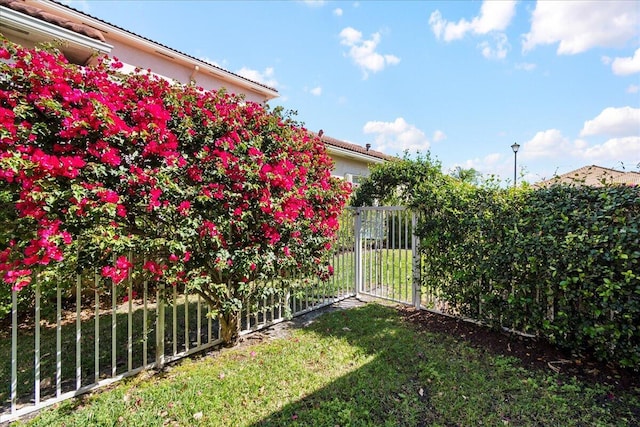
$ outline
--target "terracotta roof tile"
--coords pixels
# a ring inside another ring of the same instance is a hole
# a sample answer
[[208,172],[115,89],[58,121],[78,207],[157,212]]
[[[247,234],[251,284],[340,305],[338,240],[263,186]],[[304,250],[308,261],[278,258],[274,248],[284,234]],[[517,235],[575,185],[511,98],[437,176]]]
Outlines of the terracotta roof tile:
[[82,24],[77,23],[56,15],[49,13],[34,5],[23,0],[0,0],[0,6],[4,6],[10,9],[41,20],[86,36],[90,38],[98,40],[102,42],[106,41],[103,34],[98,30]]
[[368,149],[359,145],[347,142],[340,140],[321,134],[321,140],[327,145],[355,152],[356,153],[366,155],[377,158],[385,160],[391,160],[395,158],[379,151]]
[[601,187],[605,184],[613,184],[636,185],[640,184],[640,173],[631,171],[626,172],[594,165],[585,166],[570,172],[556,176],[548,180],[535,184],[535,187],[547,187],[556,184],[566,184],[581,185],[597,187]]

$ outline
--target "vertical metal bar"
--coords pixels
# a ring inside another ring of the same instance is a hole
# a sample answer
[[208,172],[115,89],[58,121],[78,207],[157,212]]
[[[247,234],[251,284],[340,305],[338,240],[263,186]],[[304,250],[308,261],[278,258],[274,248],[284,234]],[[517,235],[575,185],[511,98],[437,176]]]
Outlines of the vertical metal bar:
[[117,333],[116,329],[117,325],[117,309],[116,288],[115,281],[111,280],[112,287],[111,290],[112,303],[111,336],[111,351],[112,355],[111,360],[111,373],[112,377],[115,377],[117,372]]
[[17,319],[17,291],[12,290],[12,334],[11,357],[11,412],[14,413],[16,409],[17,397],[17,337],[18,326]]
[[290,307],[292,314],[296,314],[297,313],[296,308],[296,302],[297,298],[294,294],[293,298],[291,298],[290,303]]
[[207,334],[208,341],[206,342],[210,343],[213,341],[212,338],[212,321],[211,308],[208,303],[207,306],[207,320],[208,324],[207,329],[208,330]]
[[404,299],[405,301],[409,301],[410,296],[408,287],[409,283],[409,278],[407,277],[409,272],[409,256],[407,250],[405,249],[409,247],[408,239],[409,233],[409,228],[408,230],[409,225],[408,214],[406,210],[404,212],[405,225],[404,230],[405,246],[404,244],[405,250],[405,267],[404,282],[405,286]]
[[418,236],[416,235],[417,217],[416,213],[413,210],[411,214],[412,224],[412,277],[413,299],[413,304],[416,309],[420,309],[421,305],[421,294],[420,275],[421,267],[420,263],[419,240]]
[[396,223],[398,218],[401,211],[396,211],[392,213],[391,222],[391,236],[392,260],[391,274],[392,286],[392,298],[398,298],[396,291],[397,282],[396,277],[396,253],[397,249],[396,238]]
[[94,273],[94,293],[95,303],[94,326],[94,382],[99,382],[100,358],[100,329],[99,325],[100,317],[99,290],[98,292],[99,280],[99,276],[97,270]]
[[189,351],[190,344],[189,333],[189,304],[188,291],[185,285],[184,294],[184,313],[185,325],[184,329],[185,351]]
[[40,356],[41,338],[40,334],[41,308],[40,306],[41,302],[41,293],[40,282],[36,274],[35,287],[35,340],[34,363],[34,402],[35,406],[39,406],[41,397],[40,392],[41,361]]
[[[133,355],[133,321],[132,314],[133,310],[132,305],[133,293],[132,272],[130,266],[128,273],[127,300],[128,298],[127,325],[127,371],[131,371],[133,367],[132,365]],[[128,255],[129,262],[131,263],[132,259],[131,251]]]
[[354,232],[354,255],[355,277],[355,292],[357,297],[359,297],[362,290],[362,271],[361,230],[362,224],[361,211],[358,207],[355,211]]
[[172,310],[173,308],[172,315],[172,328],[173,348],[173,355],[177,355],[177,293],[176,284],[171,288],[173,288],[173,301]]
[[[146,366],[148,363],[148,282],[146,278],[143,281],[143,366]],[[147,259],[143,260],[143,266],[146,260]]]
[[76,390],[81,388],[82,376],[81,344],[82,333],[81,328],[82,325],[81,320],[81,290],[82,278],[80,274],[77,274],[76,277]]
[[379,212],[378,231],[378,243],[377,247],[378,251],[378,263],[377,268],[379,287],[379,293],[384,296],[386,296],[385,282],[384,278],[385,270],[385,257],[386,251],[384,239],[384,223],[386,215],[384,210]]
[[156,294],[156,345],[155,349],[156,355],[156,367],[160,370],[164,365],[164,356],[165,348],[164,350],[165,338],[165,302],[164,293],[165,291],[164,284],[159,284]]
[[389,266],[390,254],[390,243],[389,239],[388,226],[389,221],[393,214],[393,211],[387,211],[385,215],[382,228],[384,247],[384,256],[385,260],[383,265],[384,269],[383,275],[386,293],[388,297],[393,295],[392,290],[389,289],[391,284],[389,278],[390,270]]
[[[304,293],[305,304],[306,304],[304,308],[306,309],[309,308],[309,297],[310,291],[311,289],[315,289],[317,287],[310,288],[307,286],[305,286]],[[302,280],[302,277],[301,277],[297,280]]]
[[56,318],[56,397],[60,398],[61,392],[62,369],[61,350],[62,346],[61,337],[61,289],[59,282],[57,285]]
[[[246,298],[243,303],[245,314],[246,326],[246,330],[250,330],[251,326],[251,318],[250,320],[251,315],[249,307],[250,307],[250,302],[249,298]],[[238,317],[242,318],[242,314]]]
[[197,296],[197,346],[200,347],[201,345],[201,332],[202,322],[201,315],[202,317],[201,308],[201,297],[199,293]]

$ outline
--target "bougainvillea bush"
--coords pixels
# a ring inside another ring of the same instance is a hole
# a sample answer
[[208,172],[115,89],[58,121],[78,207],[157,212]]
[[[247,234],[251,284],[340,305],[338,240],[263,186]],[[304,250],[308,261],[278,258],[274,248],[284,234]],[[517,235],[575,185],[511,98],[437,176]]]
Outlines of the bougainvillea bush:
[[[169,82],[145,70],[128,75],[117,72],[121,65],[116,58],[102,57],[94,67],[81,67],[68,63],[62,55],[50,48],[25,49],[2,39],[0,50],[0,209],[0,276],[6,286],[18,291],[28,286],[35,276],[56,276],[72,270],[97,269],[102,277],[120,284],[132,272],[132,262],[142,262],[147,278],[168,285],[182,283],[202,296],[220,317],[225,341],[232,344],[237,335],[237,315],[244,299],[272,277],[286,278],[302,272],[327,276],[332,271],[325,258],[338,229],[338,217],[349,194],[348,184],[331,177],[332,162],[321,141],[280,110],[245,101],[242,97]],[[136,261],[126,254],[136,253]]]

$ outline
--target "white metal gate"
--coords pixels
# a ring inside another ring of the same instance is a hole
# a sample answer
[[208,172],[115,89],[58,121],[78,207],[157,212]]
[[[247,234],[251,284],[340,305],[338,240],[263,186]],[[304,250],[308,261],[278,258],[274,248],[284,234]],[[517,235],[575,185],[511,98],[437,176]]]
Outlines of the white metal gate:
[[357,293],[395,301],[401,303],[420,307],[419,263],[418,240],[414,233],[416,222],[416,215],[403,207],[361,207],[355,209],[356,217],[354,227],[355,231],[356,285]]

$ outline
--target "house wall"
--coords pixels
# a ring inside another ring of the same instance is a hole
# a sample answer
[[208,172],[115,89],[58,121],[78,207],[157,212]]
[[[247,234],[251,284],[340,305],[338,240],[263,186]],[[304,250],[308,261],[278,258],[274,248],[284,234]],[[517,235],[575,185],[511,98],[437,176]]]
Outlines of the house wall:
[[369,166],[374,163],[368,163],[362,160],[358,160],[347,157],[339,156],[334,153],[330,153],[330,156],[334,159],[335,165],[332,175],[347,179],[354,176],[361,176],[365,177],[370,175]]
[[114,46],[109,56],[117,58],[125,65],[123,71],[128,72],[138,67],[142,69],[150,69],[156,74],[167,78],[171,80],[176,80],[182,83],[188,83],[192,76],[196,84],[207,90],[218,90],[224,87],[228,93],[240,94],[244,94],[247,101],[261,103],[265,102],[264,96],[246,88],[221,79],[215,76],[209,71],[200,66],[198,71],[194,73],[196,63],[186,64],[164,55],[153,52],[142,50],[138,47],[124,44],[120,41],[105,37],[108,43]]

